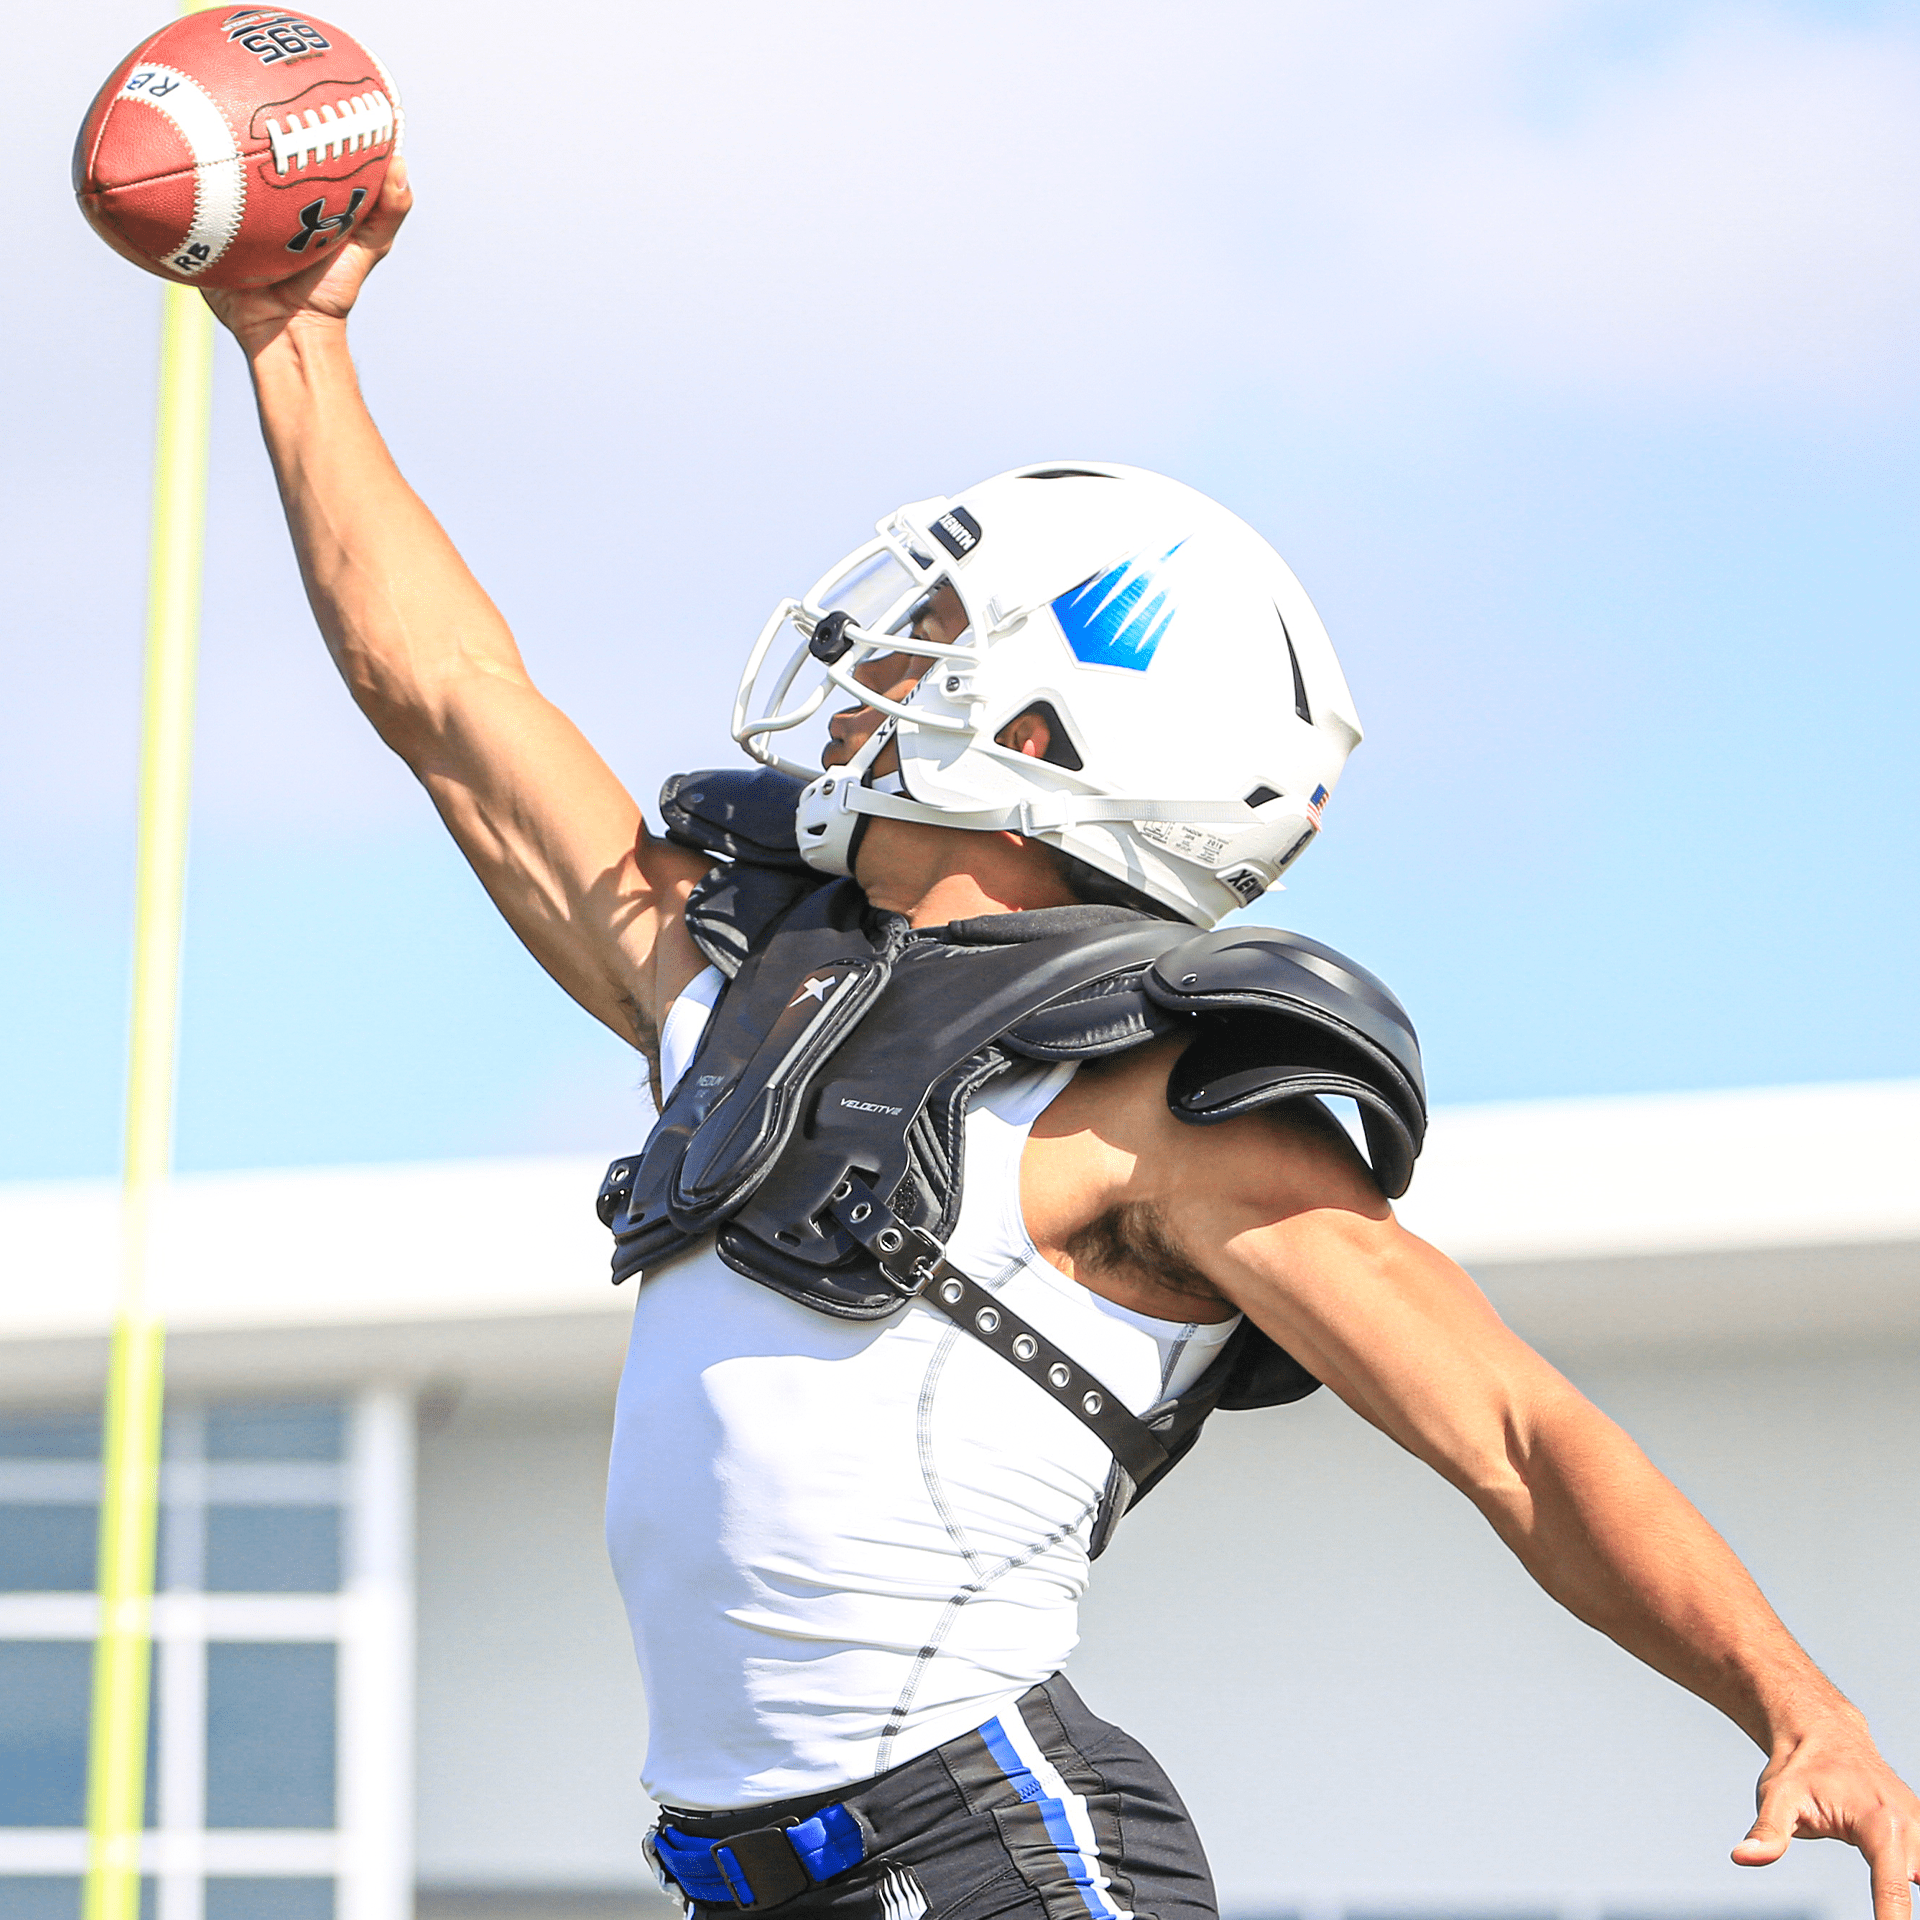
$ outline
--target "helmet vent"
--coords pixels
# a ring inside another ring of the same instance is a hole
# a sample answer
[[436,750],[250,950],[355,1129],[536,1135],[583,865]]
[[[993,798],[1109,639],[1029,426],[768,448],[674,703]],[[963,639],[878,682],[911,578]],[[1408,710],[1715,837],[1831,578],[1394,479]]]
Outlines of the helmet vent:
[[1038,717],[1048,728],[1049,744],[1040,757],[1045,761],[1075,772],[1083,770],[1084,763],[1054,705],[1046,700],[1029,705],[1017,718]]
[[1025,473],[1019,477],[1030,480],[1055,480],[1069,478],[1112,478],[1116,476],[1085,469],[1070,467],[1056,467]]
[[1301,667],[1284,618],[1276,607],[1276,616],[1279,620],[1287,649],[1293,685],[1295,713],[1302,722],[1311,725],[1313,720]]
[[1282,798],[1281,794],[1270,786],[1259,785],[1245,796],[1245,804],[1251,807],[1257,808],[1272,801]]

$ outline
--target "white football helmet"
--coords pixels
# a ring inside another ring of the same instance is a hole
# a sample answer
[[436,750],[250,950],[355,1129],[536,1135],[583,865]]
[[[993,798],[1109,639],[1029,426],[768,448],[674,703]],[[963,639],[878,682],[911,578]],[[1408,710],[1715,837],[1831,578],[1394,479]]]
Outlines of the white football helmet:
[[[1202,928],[1265,892],[1317,834],[1324,806],[1361,731],[1341,669],[1313,605],[1281,557],[1244,522],[1192,488],[1138,468],[1080,462],[1019,468],[964,492],[902,507],[801,599],[781,602],[755,643],[736,696],[732,735],[754,758],[809,782],[799,806],[799,842],[809,865],[848,874],[860,821],[875,816],[1037,837]],[[886,716],[852,762],[825,772],[781,757],[775,743],[818,714],[836,688]],[[896,650],[929,657],[932,665],[903,701],[876,695],[851,677],[861,662]],[[916,611],[943,582],[957,593],[969,626],[943,645],[907,633]],[[1037,708],[1054,742],[1043,759],[996,745],[996,734]],[[901,773],[876,781],[871,766],[889,738],[897,742]]]

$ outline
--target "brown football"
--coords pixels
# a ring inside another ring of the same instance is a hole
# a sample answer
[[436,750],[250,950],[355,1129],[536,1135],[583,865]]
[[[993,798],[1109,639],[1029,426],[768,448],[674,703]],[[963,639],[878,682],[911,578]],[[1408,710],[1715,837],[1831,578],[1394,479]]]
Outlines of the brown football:
[[83,120],[73,160],[75,190],[86,218],[111,247],[149,271],[173,281],[229,288],[266,286],[300,271],[335,246],[375,205],[403,128],[397,94],[382,64],[353,38],[314,16],[264,8],[215,8],[176,20],[147,39],[114,69]]

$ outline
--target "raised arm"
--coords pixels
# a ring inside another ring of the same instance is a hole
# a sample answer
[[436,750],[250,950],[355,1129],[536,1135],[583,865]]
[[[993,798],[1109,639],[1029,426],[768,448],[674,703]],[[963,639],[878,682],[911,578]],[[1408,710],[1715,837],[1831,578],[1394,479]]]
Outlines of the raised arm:
[[652,1055],[662,1010],[702,963],[679,917],[686,891],[706,867],[698,856],[648,836],[635,801],[576,727],[533,686],[508,627],[433,516],[399,473],[362,399],[347,345],[346,318],[370,269],[385,255],[411,202],[402,162],[396,161],[376,214],[332,259],[276,288],[207,296],[249,358],[262,423],[310,603],[333,658],[359,707],[420,780],[487,891],[525,945],[564,989],[623,1038]]
[[1208,1278],[1362,1415],[1454,1483],[1476,1504],[1539,1584],[1578,1617],[1729,1716],[1768,1756],[1758,1790],[1758,1818],[1732,1856],[1740,1865],[1770,1865],[1795,1837],[1848,1840],[1864,1853],[1871,1869],[1876,1920],[1907,1920],[1910,1881],[1920,1874],[1920,1801],[1879,1756],[1864,1719],[1794,1641],[1727,1544],[1626,1434],[1503,1324],[1465,1272],[1399,1226],[1356,1157],[1338,1135],[1257,1118],[1170,1145],[1187,1163],[1169,1210],[1182,1243]]

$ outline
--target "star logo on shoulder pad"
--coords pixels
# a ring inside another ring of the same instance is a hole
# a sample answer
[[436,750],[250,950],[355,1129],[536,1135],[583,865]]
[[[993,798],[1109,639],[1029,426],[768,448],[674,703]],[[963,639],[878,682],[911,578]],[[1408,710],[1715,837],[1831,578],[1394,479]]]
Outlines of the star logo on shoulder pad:
[[799,1004],[804,1000],[811,999],[823,1004],[827,993],[836,983],[834,975],[811,976],[803,984],[793,1000],[789,1004],[790,1008]]

